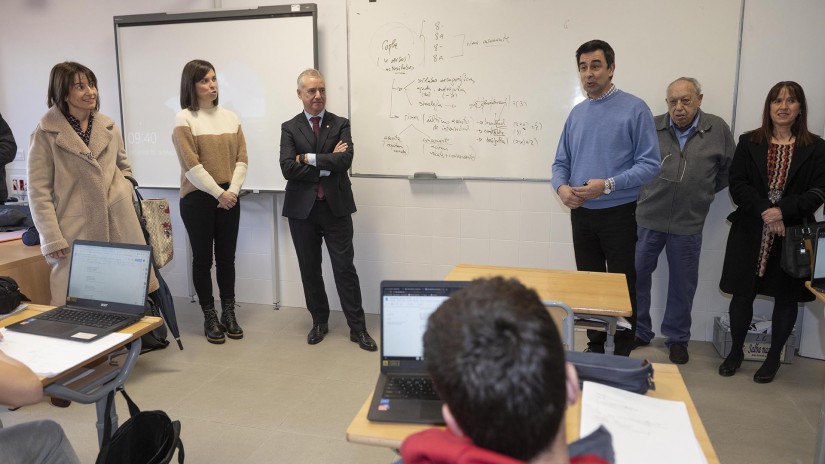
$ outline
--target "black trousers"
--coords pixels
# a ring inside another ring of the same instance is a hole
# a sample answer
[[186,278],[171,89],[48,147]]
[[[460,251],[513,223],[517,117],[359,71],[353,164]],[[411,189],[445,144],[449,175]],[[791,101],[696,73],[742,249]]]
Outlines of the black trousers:
[[306,302],[314,323],[328,323],[330,309],[322,274],[322,242],[326,242],[327,249],[330,257],[336,287],[344,314],[351,330],[358,331],[366,329],[359,279],[353,262],[354,258],[353,238],[354,234],[352,219],[350,215],[335,218],[326,201],[316,200],[308,218],[304,219],[289,218],[289,225],[298,260]]
[[[632,347],[636,322],[636,288],[635,247],[637,235],[637,226],[635,216],[636,202],[603,209],[593,209],[579,208],[571,210],[571,219],[574,250],[577,268],[582,271],[624,273],[626,277],[633,315],[628,319],[631,325],[631,330],[617,331],[615,354],[628,355]],[[588,330],[589,347],[602,348],[607,335],[603,332]]]
[[201,306],[214,302],[211,273],[213,250],[216,268],[216,278],[221,299],[235,299],[235,256],[239,226],[241,204],[239,199],[235,207],[228,210],[217,207],[219,201],[207,193],[197,190],[180,199],[181,217],[187,231],[192,250],[192,279]]

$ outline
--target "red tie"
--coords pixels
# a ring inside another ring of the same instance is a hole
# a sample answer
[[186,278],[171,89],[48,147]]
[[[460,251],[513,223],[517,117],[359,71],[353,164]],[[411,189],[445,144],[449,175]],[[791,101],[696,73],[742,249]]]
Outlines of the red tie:
[[[320,124],[321,118],[318,116],[314,116],[310,118],[310,120],[312,125],[312,129],[317,139],[320,134]],[[319,178],[318,188],[315,196],[319,199],[324,199],[325,195],[323,187],[321,184]]]

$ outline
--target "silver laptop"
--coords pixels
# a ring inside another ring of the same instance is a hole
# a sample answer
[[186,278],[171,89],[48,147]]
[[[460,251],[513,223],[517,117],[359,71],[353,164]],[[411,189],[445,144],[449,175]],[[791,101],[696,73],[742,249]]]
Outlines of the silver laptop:
[[132,324],[143,317],[145,309],[151,260],[151,247],[140,245],[75,240],[72,248],[66,304],[9,326],[8,330],[86,342],[92,341]]
[[817,234],[814,245],[814,257],[812,265],[811,286],[819,292],[825,292],[825,227],[819,227],[817,230]]
[[423,355],[423,338],[428,318],[451,294],[469,283],[459,281],[382,281],[381,286],[381,360],[379,377],[367,417],[372,421],[436,424],[445,424],[441,412],[442,402],[433,389]]

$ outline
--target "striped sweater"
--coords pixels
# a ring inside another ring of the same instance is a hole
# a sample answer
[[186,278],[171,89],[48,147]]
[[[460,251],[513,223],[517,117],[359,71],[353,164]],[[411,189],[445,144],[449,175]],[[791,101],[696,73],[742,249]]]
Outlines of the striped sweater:
[[217,198],[225,191],[219,184],[230,183],[228,190],[238,195],[246,176],[248,159],[245,140],[239,120],[234,113],[221,107],[214,107],[191,111],[187,109],[181,110],[176,116],[176,122],[172,137],[181,167],[181,181],[180,196],[184,197],[195,190],[201,190]]

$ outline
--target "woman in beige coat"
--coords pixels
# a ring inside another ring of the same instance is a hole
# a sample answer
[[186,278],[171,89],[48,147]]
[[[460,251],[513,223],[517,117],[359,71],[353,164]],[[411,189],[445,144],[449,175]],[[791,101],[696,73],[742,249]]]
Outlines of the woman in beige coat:
[[[142,244],[146,244],[132,201],[132,184],[123,176],[131,174],[121,134],[110,118],[97,112],[99,105],[96,77],[90,69],[78,63],[64,62],[53,66],[49,79],[48,100],[49,109],[32,133],[28,159],[29,199],[33,219],[39,233],[42,253],[51,267],[51,305],[65,304],[71,246],[75,239]],[[149,292],[159,288],[154,273],[150,273]]]

